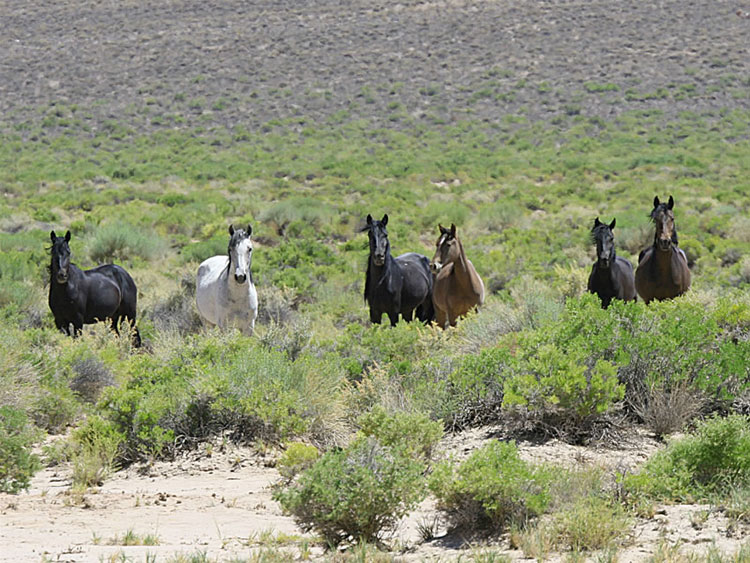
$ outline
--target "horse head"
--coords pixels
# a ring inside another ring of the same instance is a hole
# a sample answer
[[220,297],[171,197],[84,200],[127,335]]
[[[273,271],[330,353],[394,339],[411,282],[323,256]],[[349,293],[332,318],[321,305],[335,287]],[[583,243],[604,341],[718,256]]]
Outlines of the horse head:
[[437,274],[444,266],[453,262],[457,259],[460,253],[460,244],[456,235],[456,228],[455,224],[451,224],[451,229],[446,229],[439,223],[440,235],[436,243],[436,251],[430,263],[430,269],[433,274]]
[[671,194],[667,203],[660,202],[658,195],[654,199],[654,208],[649,216],[655,225],[655,239],[654,243],[661,251],[668,251],[672,244],[677,244],[677,237],[673,211],[674,203],[673,198]]
[[596,245],[597,253],[597,262],[600,268],[608,269],[615,260],[615,251],[613,230],[616,224],[616,218],[608,225],[601,222],[598,217],[595,220],[594,225],[591,231],[593,239]]
[[71,234],[68,229],[64,237],[58,237],[53,229],[50,233],[50,237],[52,242],[51,253],[51,272],[52,276],[57,283],[64,284],[68,281],[71,253],[69,245]]
[[368,231],[369,241],[370,255],[374,265],[379,267],[383,266],[390,251],[390,246],[388,238],[388,234],[386,228],[388,221],[388,215],[384,214],[383,218],[379,221],[374,219],[368,213],[366,226],[361,231]]
[[230,239],[228,247],[229,262],[228,267],[230,273],[234,267],[233,275],[236,282],[243,285],[248,279],[252,283],[251,266],[253,245],[250,237],[253,229],[249,223],[246,230],[239,229],[235,230],[232,224],[229,228]]

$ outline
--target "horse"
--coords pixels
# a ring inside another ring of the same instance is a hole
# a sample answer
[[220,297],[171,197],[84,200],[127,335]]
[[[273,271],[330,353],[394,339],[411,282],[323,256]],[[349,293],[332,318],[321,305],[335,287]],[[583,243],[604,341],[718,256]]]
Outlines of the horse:
[[454,223],[449,230],[438,224],[440,235],[436,243],[436,252],[430,263],[430,268],[434,276],[433,302],[437,324],[442,328],[446,329],[446,322],[455,327],[458,318],[464,316],[471,310],[477,308],[483,304],[485,295],[484,285],[472,263],[466,256],[461,241],[456,235],[456,227]]
[[252,228],[249,223],[246,230],[234,229],[233,225],[229,226],[228,256],[217,255],[207,259],[201,263],[198,269],[196,287],[196,302],[199,313],[204,322],[210,326],[217,326],[221,329],[233,327],[240,329],[245,335],[252,335],[258,312],[258,299],[252,276],[251,269],[253,245],[251,240]]
[[131,326],[133,347],[140,347],[141,339],[136,323],[137,288],[132,278],[125,269],[118,265],[112,264],[101,265],[85,271],[71,263],[71,251],[69,245],[72,233],[68,230],[64,237],[58,237],[53,229],[50,233],[51,243],[50,285],[48,302],[57,328],[70,336],[77,337],[81,333],[83,324],[91,324],[110,318],[113,330],[119,335],[119,324],[125,318]]
[[635,284],[638,293],[647,304],[654,299],[661,300],[673,298],[683,294],[689,289],[691,281],[691,275],[685,253],[678,246],[678,241],[673,212],[674,200],[671,194],[667,203],[661,203],[657,195],[654,199],[654,208],[649,216],[655,225],[655,234],[653,246],[647,248],[640,253],[638,266],[635,275]]
[[603,309],[607,309],[612,299],[618,299],[626,301],[635,301],[637,297],[633,267],[629,260],[615,255],[615,250],[613,230],[616,224],[616,218],[608,225],[599,221],[598,216],[591,231],[593,240],[596,245],[597,255],[597,260],[593,265],[588,281],[588,291],[599,296]]
[[406,253],[394,258],[391,254],[387,231],[388,215],[384,215],[380,221],[374,219],[368,214],[367,223],[361,232],[368,231],[369,241],[369,256],[365,282],[364,295],[365,302],[369,304],[370,321],[375,324],[380,324],[383,313],[387,314],[392,326],[396,326],[400,315],[406,322],[410,322],[415,314],[420,321],[427,323],[433,320],[432,295],[433,281],[429,266],[429,261],[426,256],[412,252]]

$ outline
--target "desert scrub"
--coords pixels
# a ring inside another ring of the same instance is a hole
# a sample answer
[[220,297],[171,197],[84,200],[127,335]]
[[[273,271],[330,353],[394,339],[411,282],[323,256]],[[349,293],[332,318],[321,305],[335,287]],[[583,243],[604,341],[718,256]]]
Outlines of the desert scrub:
[[393,529],[401,517],[410,511],[424,498],[426,493],[423,464],[404,455],[395,448],[382,445],[373,437],[360,437],[345,449],[327,452],[313,465],[301,474],[293,485],[275,490],[274,497],[305,531],[315,530],[332,546],[347,541],[379,542],[385,532]]
[[512,348],[505,360],[503,407],[521,405],[533,412],[558,415],[575,428],[582,425],[587,419],[605,413],[617,401],[623,398],[625,389],[618,381],[613,339],[617,319],[602,310],[594,296],[587,295],[577,299],[570,299],[559,321],[534,330],[528,330],[505,339],[505,346]]
[[132,356],[126,363],[124,385],[105,389],[98,404],[101,414],[114,422],[127,439],[127,457],[131,459],[170,455],[178,447],[193,447],[196,443],[227,432],[236,441],[251,441],[257,438],[281,440],[311,432],[318,436],[330,434],[341,415],[339,386],[343,383],[343,373],[336,359],[326,355],[320,357],[303,354],[293,361],[283,352],[264,348],[261,343],[238,334],[213,332],[203,335],[193,335],[176,341],[153,356]]
[[109,474],[117,469],[117,462],[121,454],[121,448],[126,437],[115,428],[114,424],[97,416],[93,416],[87,419],[85,423],[74,431],[71,438],[70,457],[73,467],[73,486],[85,488],[96,485],[100,485]]
[[750,417],[736,414],[723,418],[715,416],[698,424],[695,430],[683,438],[670,442],[667,447],[649,459],[640,473],[624,477],[626,489],[636,497],[644,495],[655,499],[693,502],[729,496],[736,489],[746,487],[750,484]]
[[627,531],[630,522],[622,506],[604,499],[593,496],[587,496],[565,509],[555,513],[553,517],[555,534],[557,543],[570,549],[575,552],[600,550],[610,546]]
[[438,500],[438,507],[445,512],[452,528],[472,533],[480,531],[499,532],[512,523],[519,524],[543,513],[551,501],[550,490],[551,472],[543,467],[535,467],[520,459],[515,442],[493,441],[472,453],[466,460],[457,466],[451,462],[444,462],[436,467],[429,480],[429,488]]
[[299,442],[292,442],[286,445],[286,449],[277,463],[276,466],[280,474],[285,478],[289,480],[293,479],[297,474],[311,466],[320,456],[320,452],[315,446]]
[[141,229],[125,224],[117,223],[102,226],[97,229],[88,243],[89,249],[88,253],[93,263],[106,263],[126,261],[130,261],[137,257],[147,261],[151,261],[162,257],[166,251],[166,243],[157,234],[145,232]]
[[358,419],[359,431],[362,435],[375,437],[382,445],[394,448],[402,452],[405,456],[424,461],[429,461],[432,456],[433,450],[443,434],[442,426],[440,422],[430,420],[426,414],[401,412],[389,413],[381,406],[377,404],[370,412],[363,415]]
[[40,468],[39,458],[30,451],[40,433],[34,429],[23,411],[7,406],[0,406],[0,492],[15,493],[29,488],[31,476]]

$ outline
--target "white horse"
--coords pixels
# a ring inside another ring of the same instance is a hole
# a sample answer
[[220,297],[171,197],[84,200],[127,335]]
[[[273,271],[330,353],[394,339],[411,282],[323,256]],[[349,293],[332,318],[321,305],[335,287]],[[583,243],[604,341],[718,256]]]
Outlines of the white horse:
[[247,231],[241,229],[235,230],[231,224],[229,228],[230,239],[228,249],[228,256],[219,255],[206,259],[199,267],[197,276],[196,293],[197,307],[201,317],[209,326],[216,325],[223,329],[231,327],[239,328],[244,334],[252,335],[258,311],[258,299],[251,272],[251,266],[253,245],[250,236],[253,228],[248,224]]

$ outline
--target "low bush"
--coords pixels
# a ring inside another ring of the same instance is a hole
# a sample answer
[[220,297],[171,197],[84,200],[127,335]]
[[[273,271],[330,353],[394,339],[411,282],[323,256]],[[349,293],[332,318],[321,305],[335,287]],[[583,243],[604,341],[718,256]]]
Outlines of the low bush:
[[277,468],[282,477],[291,480],[299,473],[310,467],[320,456],[319,450],[314,446],[298,442],[290,442],[287,446],[285,451],[277,463]]
[[509,524],[518,524],[543,513],[551,500],[550,491],[551,474],[544,467],[534,467],[520,459],[515,443],[494,441],[472,453],[464,462],[457,466],[449,462],[444,462],[436,467],[429,481],[429,488],[438,500],[438,507],[445,512],[452,528],[472,533],[479,531],[498,532]]
[[725,496],[737,488],[747,487],[750,483],[750,417],[733,414],[725,418],[713,417],[700,423],[694,431],[683,438],[670,442],[665,450],[659,452],[649,459],[640,473],[626,476],[625,489],[637,496],[642,495],[665,500],[688,501],[706,500],[716,495]]
[[345,449],[328,452],[300,476],[294,484],[275,490],[274,497],[305,531],[315,530],[332,546],[347,541],[379,542],[384,532],[392,530],[402,516],[414,508],[426,495],[423,464],[400,453],[397,449],[382,445],[373,437],[361,437]]
[[377,405],[370,412],[363,415],[357,420],[362,435],[375,437],[382,445],[399,450],[408,457],[427,461],[431,459],[433,449],[443,434],[442,425],[438,422],[430,420],[427,415],[418,413],[413,414],[402,412],[388,414],[382,406]]
[[600,550],[609,546],[628,529],[630,522],[622,506],[597,497],[588,496],[554,515],[554,523],[556,542],[576,552]]
[[140,229],[121,223],[103,225],[97,229],[88,244],[88,252],[91,259],[94,263],[107,263],[127,261],[137,257],[147,261],[155,260],[165,254],[167,246],[166,242],[154,233],[147,233]]
[[70,456],[73,468],[73,485],[83,488],[101,484],[106,477],[117,468],[117,461],[121,454],[121,447],[124,441],[124,435],[115,428],[114,424],[97,416],[87,419],[85,423],[74,431],[72,435],[72,444]]
[[31,476],[41,467],[38,457],[31,452],[32,444],[39,438],[39,433],[34,430],[23,411],[7,406],[0,406],[0,492],[15,493],[29,488]]

